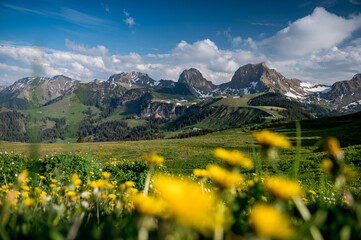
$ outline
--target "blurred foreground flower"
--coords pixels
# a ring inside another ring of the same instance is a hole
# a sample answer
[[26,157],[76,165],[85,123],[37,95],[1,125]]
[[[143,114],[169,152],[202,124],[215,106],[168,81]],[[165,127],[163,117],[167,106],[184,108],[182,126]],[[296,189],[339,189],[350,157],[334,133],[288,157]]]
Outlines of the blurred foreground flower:
[[205,169],[194,169],[193,172],[194,175],[198,177],[209,177],[209,172]]
[[253,206],[251,211],[250,218],[250,222],[259,236],[266,237],[281,239],[292,239],[293,234],[293,230],[289,219],[286,215],[278,211],[274,206],[268,205],[258,203]]
[[32,198],[26,198],[24,204],[25,202],[25,206],[29,208],[35,204],[35,200]]
[[184,225],[193,227],[206,234],[213,230],[215,226],[215,208],[218,201],[214,193],[203,192],[199,185],[193,182],[187,180],[183,180],[173,177],[161,175],[154,176],[154,183],[155,187],[160,194],[160,197],[164,199],[169,207],[169,211],[172,216]]
[[25,181],[28,175],[28,171],[26,170],[23,171],[19,174],[18,179],[19,183],[21,183]]
[[136,211],[142,215],[151,216],[163,216],[165,213],[166,208],[166,204],[163,199],[146,196],[142,195],[144,194],[138,194],[133,197],[133,201],[134,205]]
[[268,147],[287,148],[285,149],[291,148],[291,143],[286,136],[279,134],[271,132],[268,130],[263,130],[259,132],[253,132],[253,135],[257,142],[264,147]]
[[343,153],[340,147],[340,143],[339,142],[336,138],[332,137],[330,137],[325,140],[324,147],[325,151],[332,157],[336,159],[337,159],[341,160],[343,157]]
[[161,165],[163,162],[164,161],[164,157],[157,155],[153,153],[146,153],[144,156],[146,161],[151,164]]
[[208,165],[207,168],[210,177],[213,182],[219,186],[225,188],[235,188],[241,185],[244,181],[244,176],[236,172],[233,172],[225,169],[217,165]]
[[283,177],[278,176],[274,176],[269,178],[268,178],[265,183],[267,189],[270,194],[271,195],[277,198],[283,199],[286,200],[291,199],[297,196],[302,196],[302,190],[299,184],[296,182]]
[[105,179],[108,179],[111,175],[111,173],[107,172],[103,172],[102,174]]
[[247,157],[242,153],[236,150],[230,151],[226,150],[222,148],[218,148],[214,151],[214,155],[219,158],[223,160],[228,164],[232,166],[240,166],[246,169],[252,169],[253,167],[253,161]]
[[333,162],[329,159],[325,159],[321,162],[321,166],[324,172],[331,176],[333,175]]

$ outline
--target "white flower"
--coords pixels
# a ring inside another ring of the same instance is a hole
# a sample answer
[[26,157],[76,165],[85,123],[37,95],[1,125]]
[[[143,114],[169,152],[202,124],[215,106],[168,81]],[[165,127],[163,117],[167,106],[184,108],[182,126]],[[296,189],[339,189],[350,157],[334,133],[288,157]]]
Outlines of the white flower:
[[60,206],[56,204],[55,205],[54,203],[53,208],[56,212],[59,212],[61,210],[61,206]]
[[84,198],[91,196],[90,195],[90,193],[85,191],[81,193],[81,197]]
[[89,207],[89,203],[86,201],[82,201],[81,204],[84,208],[88,208]]

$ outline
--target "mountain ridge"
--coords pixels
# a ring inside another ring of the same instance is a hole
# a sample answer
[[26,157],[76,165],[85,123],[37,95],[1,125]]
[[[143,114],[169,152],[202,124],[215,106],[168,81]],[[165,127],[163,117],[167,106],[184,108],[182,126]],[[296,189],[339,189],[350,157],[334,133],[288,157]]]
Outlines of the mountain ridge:
[[[99,90],[103,87],[102,96],[97,96],[102,99],[107,97],[116,98],[120,98],[121,94],[112,94],[112,90],[122,88],[121,92],[123,93],[130,89],[139,88],[144,88],[148,91],[162,91],[170,94],[187,95],[202,99],[214,97],[225,94],[230,95],[240,95],[272,92],[281,94],[291,99],[306,103],[312,103],[324,105],[336,109],[341,112],[351,112],[361,108],[361,73],[357,74],[350,80],[345,80],[336,82],[331,86],[308,83],[295,78],[288,79],[274,69],[268,68],[265,62],[255,64],[249,64],[242,66],[236,70],[231,80],[228,82],[217,85],[204,78],[201,72],[194,68],[184,70],[180,75],[177,82],[170,80],[154,80],[148,74],[139,72],[124,72],[111,75],[107,81],[96,80],[86,83],[81,82],[62,75],[58,75],[51,78],[47,78],[43,77],[39,78],[29,77],[20,79],[13,84],[0,90],[0,105],[11,108],[18,109],[28,109],[30,102],[35,102],[39,105],[48,105],[63,95],[68,95],[80,85],[88,85]],[[29,92],[34,89],[37,95],[36,98]]]

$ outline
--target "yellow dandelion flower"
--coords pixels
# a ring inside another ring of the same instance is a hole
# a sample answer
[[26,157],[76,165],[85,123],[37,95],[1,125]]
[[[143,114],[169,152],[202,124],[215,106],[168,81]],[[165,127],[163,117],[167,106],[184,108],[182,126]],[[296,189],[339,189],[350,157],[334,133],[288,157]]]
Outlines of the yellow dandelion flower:
[[333,162],[329,159],[324,159],[321,164],[321,166],[325,173],[326,173],[331,176],[333,175],[333,166],[334,166]]
[[40,194],[42,191],[40,188],[36,187],[35,186],[34,191],[36,194]]
[[135,183],[132,181],[127,181],[124,183],[126,188],[132,188],[133,187]]
[[23,198],[28,198],[29,196],[29,192],[24,192],[21,194]]
[[284,214],[280,212],[274,207],[270,205],[262,204],[258,203],[253,206],[251,211],[250,218],[250,222],[253,227],[258,235],[262,237],[265,237],[281,239],[291,239],[293,235],[293,229],[290,221],[288,217]]
[[83,182],[79,179],[76,179],[73,183],[76,188],[79,188],[81,183]]
[[109,194],[108,197],[109,200],[115,200],[116,199],[116,195],[114,194]]
[[142,194],[137,194],[132,198],[134,207],[136,211],[142,215],[153,216],[161,216],[165,214],[166,206],[166,202],[163,200],[159,198],[149,197],[150,196],[145,196]]
[[47,178],[44,176],[39,176],[41,180],[43,180]]
[[26,191],[30,191],[30,187],[26,185],[22,185],[21,188],[21,189]]
[[297,196],[302,196],[302,190],[299,184],[296,182],[283,177],[275,176],[266,180],[265,184],[268,191],[274,197],[287,200]]
[[73,173],[70,179],[73,184],[76,188],[79,188],[81,183],[83,182],[79,179],[79,175],[77,173]]
[[89,181],[88,184],[93,188],[100,188],[98,189],[107,188],[112,189],[114,188],[113,185],[102,179],[98,179],[97,181]]
[[193,172],[195,176],[200,177],[209,177],[209,174],[207,170],[205,169],[194,169]]
[[357,175],[358,174],[354,171],[353,171],[351,167],[346,165],[345,168],[344,166],[346,180],[350,182],[351,181],[355,180],[355,179]]
[[26,170],[25,170],[21,172],[18,177],[18,181],[21,183],[26,180],[26,179],[28,175],[28,171]]
[[315,191],[311,190],[310,190],[307,192],[311,193],[311,194],[316,196],[317,195]]
[[94,175],[94,172],[90,171],[90,174],[93,175]]
[[77,173],[73,173],[71,176],[70,181],[73,182],[78,179],[79,179],[79,175]]
[[72,191],[70,191],[66,193],[65,196],[67,196],[71,198],[75,198],[77,196],[76,192]]
[[55,183],[59,182],[55,179],[51,179],[51,182]]
[[102,174],[105,179],[108,179],[111,175],[111,173],[107,172],[103,172]]
[[35,205],[35,200],[32,198],[26,198],[24,202],[25,206],[29,208]]
[[145,160],[149,163],[151,164],[155,164],[159,165],[163,163],[164,159],[164,157],[157,155],[153,153],[148,153],[144,155]]
[[246,183],[247,186],[250,187],[254,186],[255,182],[252,180],[247,180]]
[[205,233],[215,228],[215,207],[218,202],[215,193],[204,192],[198,184],[186,180],[182,180],[174,177],[162,175],[156,175],[154,178],[154,183],[155,187],[159,192],[160,196],[167,202],[167,206],[169,206],[169,213],[177,220],[185,225],[193,227]]
[[236,150],[229,151],[222,148],[218,148],[214,151],[214,155],[219,158],[223,160],[229,164],[229,165],[236,166],[240,166],[246,169],[252,169],[253,167],[253,161],[247,157],[242,153]]
[[279,134],[271,132],[268,130],[263,130],[259,132],[253,132],[253,135],[257,142],[263,146],[266,147],[270,147],[287,148],[285,149],[291,148],[291,143],[286,136]]
[[45,191],[42,191],[39,196],[38,201],[42,203],[45,203],[47,200],[48,199],[47,194]]
[[330,137],[326,139],[324,145],[325,151],[327,151],[330,155],[335,157],[339,157],[342,152],[340,148],[340,144],[338,140],[337,139],[333,137]]
[[132,187],[133,188],[129,188],[129,193],[130,195],[134,195],[139,192],[138,191],[137,189]]
[[232,172],[225,169],[217,165],[208,165],[207,168],[210,177],[213,182],[219,186],[225,188],[234,188],[240,186],[244,181],[244,176],[236,172]]

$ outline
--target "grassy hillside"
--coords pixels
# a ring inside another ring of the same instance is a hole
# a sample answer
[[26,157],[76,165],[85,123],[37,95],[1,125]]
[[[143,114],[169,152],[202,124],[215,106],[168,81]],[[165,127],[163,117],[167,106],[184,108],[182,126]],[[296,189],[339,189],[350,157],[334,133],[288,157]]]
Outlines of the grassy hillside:
[[[165,165],[168,171],[177,173],[190,174],[194,168],[205,168],[207,164],[219,161],[213,156],[214,149],[218,147],[229,149],[237,149],[244,152],[249,156],[253,156],[255,144],[252,135],[252,130],[244,128],[237,128],[217,132],[202,136],[184,139],[151,140],[147,141],[123,142],[91,143],[74,144],[74,143],[39,144],[39,155],[43,156],[57,153],[68,152],[91,155],[97,160],[103,162],[108,162],[112,159],[131,161],[141,160],[144,153],[154,151],[166,158]],[[320,177],[321,172],[319,167],[320,161],[326,156],[318,149],[322,144],[322,139],[329,136],[334,136],[338,138],[345,149],[347,161],[352,163],[356,169],[361,171],[360,167],[361,151],[361,140],[358,135],[358,130],[361,129],[359,118],[361,113],[341,117],[320,119],[301,121],[302,135],[301,167],[301,177],[304,181],[311,181],[312,179]],[[268,127],[272,130],[287,135],[295,147],[296,133],[294,121],[289,123],[283,123],[263,125],[263,127]],[[0,151],[12,151],[17,154],[29,155],[32,145],[23,143],[16,143],[2,142],[0,145]],[[281,160],[279,164],[284,171],[290,170],[294,160],[295,148],[288,150],[281,151]],[[263,162],[264,168],[268,171],[272,171],[268,162]],[[307,180],[311,175],[313,176]]]
[[[278,121],[286,118],[281,115],[287,110],[283,107],[271,106],[252,106],[247,103],[252,99],[261,97],[265,94],[252,94],[241,96],[225,96],[204,100],[195,99],[189,96],[177,96],[170,94],[154,91],[154,97],[151,101],[178,103],[189,107],[195,104],[199,104],[200,109],[193,112],[189,112],[184,116],[166,123],[162,122],[155,131],[166,137],[175,137],[177,134],[192,131],[192,129],[208,129],[212,130],[223,129],[235,126],[243,126],[247,124],[251,124]],[[84,104],[84,99],[79,99],[80,94],[71,94],[49,105],[22,111],[21,112],[29,116],[28,129],[34,127],[43,130],[48,130],[47,134],[51,135],[53,131],[61,133],[45,141],[74,142],[78,136],[78,129],[83,120],[86,119],[88,124],[95,126],[108,122],[115,121],[123,121],[128,124],[129,130],[140,126],[147,127],[147,119],[140,119],[136,116],[139,111],[139,103],[137,102],[117,106],[109,112],[103,112],[98,108],[94,106],[88,106]],[[331,119],[321,123],[317,121],[313,122],[305,122],[305,134],[307,135],[306,129],[310,128],[310,131],[317,130],[317,124],[322,126],[326,123],[327,127],[335,121]],[[344,141],[352,143],[355,138],[355,134],[359,125],[350,125],[352,130],[351,135],[353,135]],[[345,138],[347,137],[343,128],[339,129],[338,124],[335,124],[335,132]],[[59,125],[56,121],[61,119],[65,119],[65,125],[60,130],[56,129]],[[330,130],[325,130],[318,136],[324,136]],[[309,140],[305,141],[305,145],[310,145]],[[309,136],[309,138],[317,138],[317,136]]]

